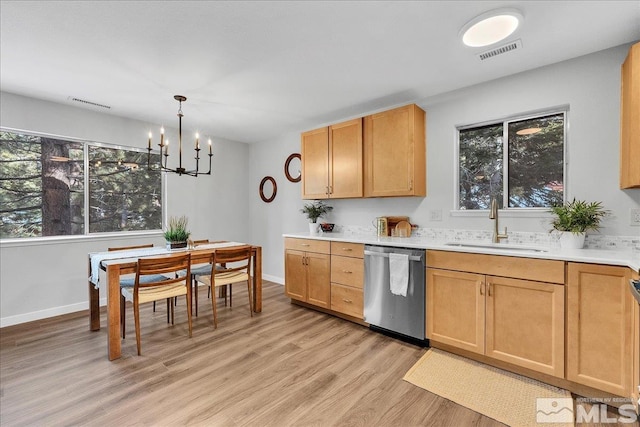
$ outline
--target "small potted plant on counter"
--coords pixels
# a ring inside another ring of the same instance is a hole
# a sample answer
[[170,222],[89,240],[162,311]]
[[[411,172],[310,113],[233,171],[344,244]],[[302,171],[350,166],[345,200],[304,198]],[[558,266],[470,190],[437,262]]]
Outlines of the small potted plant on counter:
[[601,202],[589,202],[578,200],[574,198],[572,202],[559,206],[552,207],[550,212],[555,215],[552,224],[553,230],[560,232],[560,246],[564,248],[579,249],[583,247],[586,234],[588,230],[598,231],[602,219],[610,213],[603,208]]
[[318,218],[323,217],[331,211],[333,207],[327,205],[321,200],[316,200],[310,203],[306,203],[300,211],[305,214],[310,221],[309,226],[309,230],[312,234],[318,232],[318,226],[317,222]]
[[167,249],[174,250],[172,249],[186,248],[188,239],[191,233],[187,229],[188,220],[186,216],[181,216],[179,217],[170,217],[168,224],[168,227],[164,233],[164,237],[167,245]]

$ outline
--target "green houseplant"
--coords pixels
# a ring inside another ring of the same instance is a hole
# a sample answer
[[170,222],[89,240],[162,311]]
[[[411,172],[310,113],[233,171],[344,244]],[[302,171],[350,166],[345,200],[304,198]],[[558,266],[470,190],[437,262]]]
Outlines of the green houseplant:
[[187,229],[188,219],[185,215],[178,217],[170,217],[167,228],[164,233],[164,237],[167,243],[167,248],[172,249],[183,248],[187,246],[187,241],[191,233]]
[[310,222],[309,227],[311,233],[317,232],[318,228],[317,222],[318,218],[326,216],[334,207],[326,205],[322,200],[316,200],[305,204],[301,210],[302,213],[306,215]]
[[561,247],[578,249],[583,247],[586,231],[592,230],[598,232],[601,220],[608,215],[608,211],[603,208],[601,202],[588,202],[574,199],[570,202],[559,206],[555,206],[551,208],[550,212],[555,215],[552,224],[553,229],[561,233],[560,238]]

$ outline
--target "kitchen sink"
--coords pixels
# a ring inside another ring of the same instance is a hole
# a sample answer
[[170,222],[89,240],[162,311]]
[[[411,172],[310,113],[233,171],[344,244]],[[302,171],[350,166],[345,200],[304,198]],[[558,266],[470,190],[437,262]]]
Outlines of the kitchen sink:
[[453,242],[449,242],[444,244],[447,246],[451,246],[465,248],[463,247],[475,248],[479,248],[497,250],[511,251],[534,252],[548,252],[548,249],[537,247],[531,247],[516,245],[493,243],[475,243]]

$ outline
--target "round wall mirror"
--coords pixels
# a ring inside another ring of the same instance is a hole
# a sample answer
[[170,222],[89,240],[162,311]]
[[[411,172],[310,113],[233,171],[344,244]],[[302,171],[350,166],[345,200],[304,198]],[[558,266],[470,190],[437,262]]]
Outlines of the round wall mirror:
[[[276,182],[274,178],[270,176],[265,176],[261,181],[259,189],[260,196],[262,200],[266,203],[270,203],[275,199],[277,192],[277,187]],[[266,194],[270,194],[270,196],[265,196],[265,190]],[[271,185],[267,184],[270,181]],[[266,184],[266,191],[265,189]]]
[[285,175],[288,180],[292,182],[299,182],[301,179],[301,156],[298,152],[290,155],[287,159],[285,163],[284,169]]

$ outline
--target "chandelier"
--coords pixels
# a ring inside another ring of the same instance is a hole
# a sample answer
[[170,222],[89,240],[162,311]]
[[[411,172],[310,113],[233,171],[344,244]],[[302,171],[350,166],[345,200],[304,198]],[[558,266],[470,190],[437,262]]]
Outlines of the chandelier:
[[[187,98],[181,95],[175,95],[174,99],[179,101],[179,107],[177,115],[179,119],[178,163],[178,167],[170,169],[167,165],[169,154],[168,152],[169,140],[164,141],[164,127],[161,128],[160,142],[158,145],[160,148],[160,171],[177,173],[179,175],[185,175],[197,177],[199,175],[211,175],[212,153],[212,144],[211,139],[208,140],[209,152],[209,169],[207,173],[199,172],[200,149],[199,136],[196,132],[195,153],[196,166],[194,170],[186,170],[182,165],[182,121],[183,113],[181,108],[182,102],[186,102]],[[147,151],[148,149],[148,155],[147,168],[151,171],[151,164],[150,159],[152,151],[152,135],[150,131],[149,136]]]

